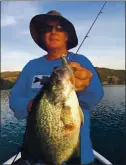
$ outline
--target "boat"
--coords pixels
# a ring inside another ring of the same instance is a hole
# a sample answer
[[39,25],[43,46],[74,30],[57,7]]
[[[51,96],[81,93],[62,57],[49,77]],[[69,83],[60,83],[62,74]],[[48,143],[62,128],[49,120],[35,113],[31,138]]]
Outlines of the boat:
[[[112,163],[100,154],[94,150],[93,151],[95,158],[96,163],[100,165],[112,165]],[[15,155],[5,162],[3,165],[11,165],[13,162],[20,161],[21,157],[21,153],[20,151],[18,155]]]

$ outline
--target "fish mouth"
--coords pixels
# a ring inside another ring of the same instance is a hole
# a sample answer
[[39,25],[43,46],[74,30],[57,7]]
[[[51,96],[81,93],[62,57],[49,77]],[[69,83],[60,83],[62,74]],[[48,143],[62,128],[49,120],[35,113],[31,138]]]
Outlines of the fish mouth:
[[54,78],[58,80],[58,81],[62,81],[65,77],[67,73],[67,68],[62,68],[58,67],[60,68],[57,67],[55,69],[54,67],[53,74]]
[[53,69],[52,76],[51,77],[54,83],[57,83],[57,85],[61,85],[62,83],[63,87],[65,83],[66,84],[71,78],[71,71],[70,73],[69,68],[66,60],[65,57],[60,58],[62,59],[62,66],[58,67],[54,67]]

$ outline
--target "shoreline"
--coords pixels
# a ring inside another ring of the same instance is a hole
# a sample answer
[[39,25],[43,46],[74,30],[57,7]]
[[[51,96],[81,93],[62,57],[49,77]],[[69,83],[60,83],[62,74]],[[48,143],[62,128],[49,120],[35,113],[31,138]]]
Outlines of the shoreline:
[[[109,85],[104,85],[102,84],[103,87],[125,87],[126,85],[126,84],[115,84],[117,85],[113,84],[114,85],[110,84],[111,85],[107,84]],[[11,88],[5,88],[7,89],[3,88],[4,89],[1,88],[0,90],[2,91],[11,90]]]

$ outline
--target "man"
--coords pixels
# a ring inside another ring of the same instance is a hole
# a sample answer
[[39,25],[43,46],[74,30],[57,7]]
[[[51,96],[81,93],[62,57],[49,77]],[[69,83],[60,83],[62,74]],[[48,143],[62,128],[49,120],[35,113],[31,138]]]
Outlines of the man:
[[47,51],[47,55],[45,55],[37,59],[32,60],[25,66],[18,79],[11,91],[10,100],[10,107],[14,112],[15,117],[19,119],[26,118],[31,109],[33,101],[35,97],[40,90],[43,85],[43,83],[50,74],[55,66],[61,66],[61,56],[66,54],[66,58],[70,65],[75,68],[74,74],[75,78],[75,84],[76,90],[80,105],[84,113],[84,125],[81,129],[81,164],[88,164],[94,162],[94,157],[91,144],[90,137],[90,117],[89,110],[99,103],[99,102],[103,96],[103,91],[101,83],[97,74],[93,66],[89,60],[85,56],[73,53],[68,51],[70,49],[78,45],[78,41],[75,29],[72,23],[65,18],[59,13],[56,11],[51,11],[45,14],[38,15],[32,18],[30,25],[30,29],[31,35],[36,44],[46,51]]

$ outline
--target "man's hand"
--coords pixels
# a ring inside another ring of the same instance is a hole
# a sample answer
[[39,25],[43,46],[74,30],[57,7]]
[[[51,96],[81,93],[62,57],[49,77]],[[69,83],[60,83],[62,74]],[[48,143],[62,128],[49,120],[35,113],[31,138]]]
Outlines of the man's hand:
[[31,112],[32,104],[33,104],[33,100],[31,100],[28,104],[28,109],[27,107],[28,112]]
[[79,92],[83,90],[88,86],[93,75],[92,76],[92,72],[87,69],[83,67],[77,62],[71,62],[69,63],[70,65],[73,69],[73,71],[75,79],[75,88],[76,92]]

